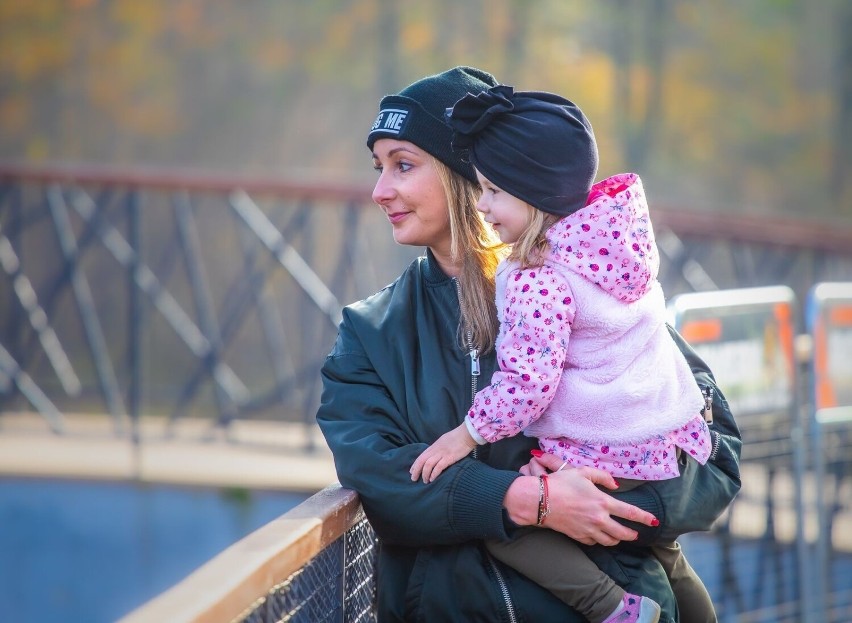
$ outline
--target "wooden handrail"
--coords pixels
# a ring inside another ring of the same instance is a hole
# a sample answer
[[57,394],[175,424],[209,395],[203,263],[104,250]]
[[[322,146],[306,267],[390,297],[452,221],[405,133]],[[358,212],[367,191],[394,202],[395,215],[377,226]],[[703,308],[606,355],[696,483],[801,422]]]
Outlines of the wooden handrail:
[[306,199],[337,201],[352,201],[372,205],[371,188],[361,184],[322,181],[290,180],[278,176],[244,175],[187,169],[180,169],[156,167],[116,167],[100,165],[56,165],[42,166],[0,162],[0,180],[19,180],[32,183],[69,183],[167,190],[181,190],[222,193],[240,189],[254,195],[270,195],[293,196]]
[[655,230],[665,226],[680,236],[707,239],[715,239],[799,250],[810,250],[852,257],[852,220],[832,222],[821,220],[793,218],[775,215],[760,215],[740,213],[730,213],[726,211],[701,212],[656,204],[651,207]]
[[324,489],[289,511],[226,549],[173,587],[120,619],[119,623],[226,623],[232,621],[279,584],[303,567],[321,551],[364,518],[357,494],[336,484]]

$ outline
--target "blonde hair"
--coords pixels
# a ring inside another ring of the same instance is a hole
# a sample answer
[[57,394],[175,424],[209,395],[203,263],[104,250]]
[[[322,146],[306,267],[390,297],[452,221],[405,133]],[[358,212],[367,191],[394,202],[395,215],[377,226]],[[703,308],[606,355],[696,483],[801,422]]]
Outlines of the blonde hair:
[[540,267],[544,262],[549,246],[545,233],[552,225],[559,221],[561,217],[540,210],[527,203],[528,215],[528,220],[526,228],[512,247],[508,259],[518,262],[522,269]]
[[459,329],[460,344],[465,348],[472,347],[483,353],[493,349],[499,327],[495,302],[495,277],[497,265],[505,254],[505,248],[492,228],[488,227],[475,207],[480,193],[479,185],[458,174],[438,159],[433,157],[434,164],[448,201],[451,236],[451,253],[453,261],[461,261],[461,269],[459,274],[461,318]]

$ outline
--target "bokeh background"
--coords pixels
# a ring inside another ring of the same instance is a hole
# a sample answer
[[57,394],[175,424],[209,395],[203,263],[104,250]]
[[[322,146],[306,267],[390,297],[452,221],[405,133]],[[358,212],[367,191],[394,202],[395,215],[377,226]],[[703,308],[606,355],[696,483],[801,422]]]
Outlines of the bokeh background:
[[852,4],[846,0],[719,0],[708,4],[682,0],[480,0],[419,2],[412,0],[248,0],[240,2],[204,2],[200,0],[1,0],[0,5],[0,159],[9,161],[144,164],[356,181],[373,179],[363,140],[381,95],[398,90],[419,77],[462,63],[482,67],[516,88],[552,90],[578,102],[594,123],[601,150],[601,176],[630,168],[643,174],[651,199],[691,209],[791,215],[828,219],[852,217],[850,154],[852,142]]
[[[376,175],[364,141],[382,95],[456,65],[476,65],[516,88],[555,91],[580,104],[594,125],[601,154],[599,178],[630,169],[642,175],[652,209],[670,220],[656,232],[666,243],[665,294],[774,284],[794,287],[801,304],[814,280],[849,281],[852,273],[852,173],[852,0],[431,0],[0,0],[0,348],[0,616],[0,620],[112,621],[169,587],[234,541],[296,504],[321,477],[335,478],[330,457],[312,422],[320,394],[318,367],[333,342],[339,306],[368,295],[395,277],[420,249],[398,247],[368,195]],[[737,548],[726,529],[693,549],[725,623],[748,611],[752,621],[798,621],[809,555],[796,553],[790,425],[797,419],[784,412],[769,421],[771,456],[751,460],[736,530]],[[850,619],[849,530],[835,543],[837,567],[821,585],[837,592],[834,622]],[[835,449],[843,470],[826,507],[850,517],[849,434]],[[58,410],[40,409],[15,385],[23,370]],[[743,236],[697,217],[706,215],[755,218]],[[335,303],[325,310],[304,286],[306,278],[328,286]],[[68,360],[65,382],[48,350],[50,329]],[[254,181],[250,196],[233,195],[232,180]],[[101,482],[79,466],[104,468],[116,485]],[[56,234],[71,236],[80,252],[65,252]],[[102,333],[101,362],[97,359],[92,321]],[[280,261],[286,247],[308,267]],[[813,232],[837,233],[821,249]],[[193,482],[188,489],[171,486],[181,477]],[[800,412],[812,417],[804,390]],[[89,294],[81,297],[79,277],[87,279]],[[162,483],[141,468],[158,468]],[[737,375],[737,360],[722,373]],[[21,365],[13,375],[9,356]]]

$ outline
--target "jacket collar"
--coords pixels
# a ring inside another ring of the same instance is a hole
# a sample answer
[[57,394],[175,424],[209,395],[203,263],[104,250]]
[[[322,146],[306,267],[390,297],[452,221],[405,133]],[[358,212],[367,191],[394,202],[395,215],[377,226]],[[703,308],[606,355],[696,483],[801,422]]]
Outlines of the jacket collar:
[[428,283],[437,284],[451,280],[451,279],[441,268],[434,256],[431,250],[427,246],[426,251],[426,255],[423,264],[423,276]]

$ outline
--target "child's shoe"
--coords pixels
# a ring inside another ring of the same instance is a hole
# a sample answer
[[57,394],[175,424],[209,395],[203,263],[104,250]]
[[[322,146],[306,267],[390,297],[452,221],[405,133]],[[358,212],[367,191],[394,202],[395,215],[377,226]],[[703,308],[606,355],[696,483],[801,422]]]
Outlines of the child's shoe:
[[653,600],[647,597],[626,593],[623,598],[622,603],[610,616],[605,619],[602,623],[658,623],[661,610],[659,605]]

